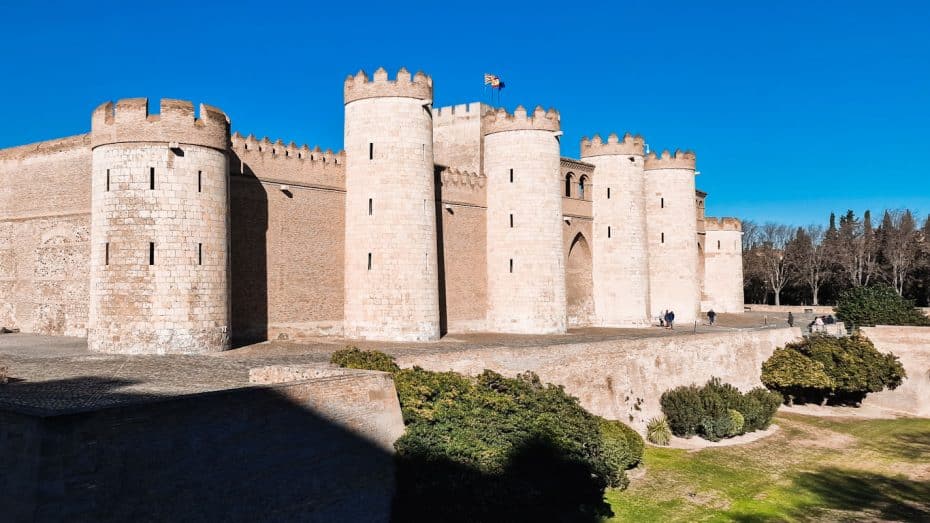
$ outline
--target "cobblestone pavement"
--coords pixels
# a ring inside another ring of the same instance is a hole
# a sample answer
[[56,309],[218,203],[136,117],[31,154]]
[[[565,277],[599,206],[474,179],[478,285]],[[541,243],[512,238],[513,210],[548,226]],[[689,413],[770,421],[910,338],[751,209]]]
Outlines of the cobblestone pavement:
[[641,329],[606,329],[592,328],[572,329],[568,334],[539,336],[481,333],[451,334],[434,343],[396,343],[353,341],[331,338],[265,342],[221,353],[195,356],[174,355],[152,356],[130,356],[89,353],[84,339],[23,334],[0,334],[0,360],[8,366],[12,383],[0,387],[0,407],[5,406],[45,411],[63,411],[82,410],[180,395],[249,386],[248,369],[273,364],[327,364],[331,353],[348,345],[394,353],[453,351],[478,348],[513,347],[537,347],[541,350],[550,345],[674,336],[688,336],[694,333],[722,332],[744,328],[758,328],[766,321],[759,312],[742,315],[719,315],[717,326],[699,325],[678,325],[674,331],[656,327]]

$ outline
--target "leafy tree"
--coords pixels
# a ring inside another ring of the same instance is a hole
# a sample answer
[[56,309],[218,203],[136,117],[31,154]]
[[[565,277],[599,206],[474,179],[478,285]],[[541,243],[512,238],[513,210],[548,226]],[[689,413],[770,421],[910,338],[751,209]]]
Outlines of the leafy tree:
[[810,397],[812,391],[832,391],[836,385],[833,379],[827,374],[823,364],[803,354],[794,348],[777,348],[771,357],[762,364],[761,382],[770,389],[779,391],[788,396],[789,401],[795,397]]

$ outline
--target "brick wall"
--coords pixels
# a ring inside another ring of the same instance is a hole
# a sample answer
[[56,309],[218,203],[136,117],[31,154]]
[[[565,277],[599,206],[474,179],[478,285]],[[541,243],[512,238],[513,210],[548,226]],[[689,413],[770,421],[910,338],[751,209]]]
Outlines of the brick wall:
[[88,134],[0,150],[0,325],[45,334],[81,336],[86,334],[89,248],[90,232],[90,151]]

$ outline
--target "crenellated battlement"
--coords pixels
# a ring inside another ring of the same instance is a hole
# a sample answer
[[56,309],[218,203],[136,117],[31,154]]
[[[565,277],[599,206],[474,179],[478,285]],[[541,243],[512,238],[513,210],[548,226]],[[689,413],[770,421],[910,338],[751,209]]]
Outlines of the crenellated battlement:
[[589,140],[586,136],[581,139],[581,158],[587,157],[606,155],[637,155],[642,156],[644,153],[644,138],[640,135],[624,134],[622,141],[616,133],[611,133],[605,143],[599,135],[595,134],[593,138]]
[[484,113],[494,110],[491,106],[480,102],[475,102],[467,104],[461,104],[432,109],[433,120],[434,126],[451,123],[458,121],[482,117]]
[[705,217],[704,222],[705,231],[741,231],[741,222],[739,219],[732,217]]
[[503,107],[485,112],[482,117],[483,131],[485,135],[500,132],[522,130],[538,130],[556,132],[560,131],[560,115],[553,107],[547,111],[541,106],[536,107],[532,116],[529,116],[525,108],[521,105],[516,108],[513,114],[508,113]]
[[345,151],[340,151],[335,153],[330,149],[323,150],[318,146],[311,148],[305,144],[299,146],[292,141],[286,144],[280,139],[273,142],[266,137],[259,140],[252,135],[244,136],[237,131],[231,138],[231,152],[230,171],[232,175],[253,175],[261,179],[343,188],[345,183]]
[[160,100],[160,114],[151,116],[148,112],[148,98],[132,98],[119,100],[115,104],[109,101],[97,107],[92,114],[92,128],[91,135],[92,147],[108,144],[136,142],[159,142],[197,145],[226,151],[229,140],[229,118],[222,110],[205,104],[200,104],[200,118],[196,118],[193,104],[189,101],[166,99]]
[[402,67],[398,72],[394,80],[389,79],[387,71],[383,68],[376,69],[371,80],[362,69],[355,76],[349,75],[344,82],[344,104],[367,98],[390,97],[398,97],[413,98],[431,102],[433,98],[433,86],[432,79],[420,70],[412,77],[408,70]]
[[658,157],[655,152],[650,152],[645,158],[645,170],[670,169],[687,169],[694,170],[696,166],[696,156],[694,152],[677,150],[672,154],[666,149]]
[[441,171],[440,178],[443,187],[455,187],[476,190],[483,190],[486,184],[487,179],[485,175],[453,168],[447,167]]

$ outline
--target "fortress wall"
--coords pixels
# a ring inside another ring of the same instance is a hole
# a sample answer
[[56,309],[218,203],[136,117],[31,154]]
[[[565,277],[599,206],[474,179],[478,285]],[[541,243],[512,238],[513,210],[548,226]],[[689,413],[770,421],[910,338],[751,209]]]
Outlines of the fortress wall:
[[[319,172],[333,177],[307,179],[300,172],[290,177],[280,171],[269,170],[267,164],[244,161],[235,153],[230,157],[234,169],[231,178],[231,229],[232,335],[237,343],[275,339],[280,336],[295,338],[307,335],[341,335],[344,303],[345,190],[325,187],[326,180],[335,185],[344,184],[340,168]],[[270,164],[308,164],[309,160],[286,158]],[[281,181],[290,181],[285,193],[281,188]]]
[[930,417],[930,327],[884,326],[860,327],[861,332],[870,339],[880,352],[891,352],[898,356],[907,374],[907,378],[898,389],[868,394],[862,405],[871,405],[916,416]]
[[623,421],[642,431],[649,419],[661,415],[660,397],[663,392],[679,385],[702,384],[712,377],[718,377],[744,391],[760,386],[761,365],[775,349],[801,337],[800,328],[771,328],[755,330],[552,345],[541,347],[503,347],[397,353],[397,363],[403,367],[419,366],[432,371],[453,371],[475,376],[487,368],[511,377],[528,370],[537,373],[542,381],[562,385],[569,394],[576,396],[587,410],[604,417]]
[[[403,433],[404,427],[393,381],[386,373],[351,371],[320,378],[168,398],[123,396],[127,405],[58,412],[0,409],[0,503],[6,521],[38,521],[389,521],[394,485],[393,442]],[[120,380],[86,377],[62,385],[68,387],[93,387],[112,395]]]
[[[569,327],[589,326],[595,324],[594,283],[592,269],[593,265],[592,252],[593,247],[591,242],[593,221],[590,217],[577,217],[572,216],[569,221],[563,220],[562,234],[563,244],[565,274],[567,319]],[[563,213],[565,209],[565,204],[570,202],[581,203],[591,203],[573,199],[563,198]]]
[[434,160],[437,165],[475,173],[484,173],[482,158],[483,139],[481,123],[482,113],[492,108],[482,103],[474,102],[467,104],[463,104],[433,109],[433,148]]
[[90,182],[91,156],[89,135],[85,134],[0,150],[0,325],[43,334],[81,336],[86,335],[90,237]]
[[[466,186],[448,179],[444,173],[441,190],[442,200],[437,208],[440,226],[440,274],[441,278],[440,309],[447,330],[452,332],[475,331],[485,330],[487,303],[486,243],[487,210],[484,204],[484,177],[480,177],[481,185]],[[477,203],[459,203],[464,201],[471,201]]]
[[232,175],[242,174],[255,177],[271,183],[288,184],[345,190],[345,151],[334,153],[330,150],[322,151],[318,146],[312,149],[305,145],[299,147],[292,142],[286,146],[280,139],[273,143],[266,138],[257,141],[252,135],[245,137],[238,133],[231,136],[230,161],[230,171]]

